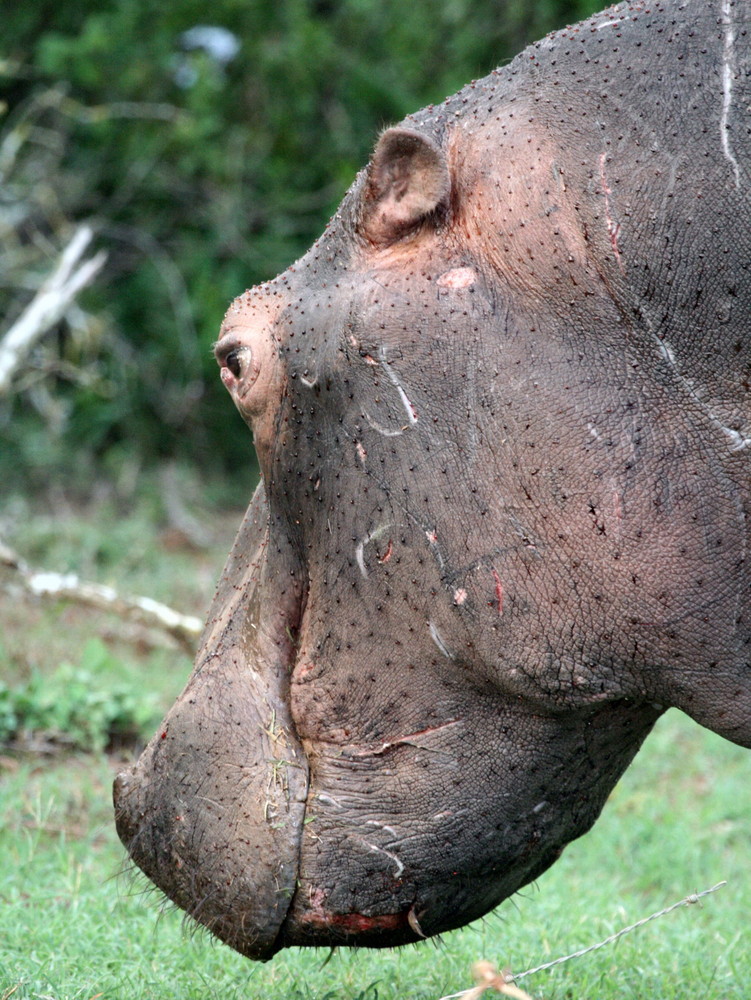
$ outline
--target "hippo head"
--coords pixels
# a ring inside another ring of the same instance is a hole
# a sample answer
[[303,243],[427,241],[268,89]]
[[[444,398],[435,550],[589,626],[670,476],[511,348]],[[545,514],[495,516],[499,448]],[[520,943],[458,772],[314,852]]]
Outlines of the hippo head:
[[[718,677],[734,654],[706,626],[707,595],[738,593],[739,565],[729,546],[711,550],[706,505],[713,503],[713,531],[736,524],[729,478],[661,442],[687,440],[686,420],[677,410],[665,426],[653,390],[658,365],[667,391],[669,360],[618,297],[630,245],[612,240],[610,188],[599,180],[599,150],[586,168],[564,167],[515,102],[503,104],[503,80],[492,79],[476,101],[496,100],[494,129],[463,113],[466,93],[437,115],[427,111],[385,134],[321,240],[281,277],[241,296],[229,309],[216,349],[222,380],[252,429],[262,476],[218,588],[192,678],[136,765],[116,780],[117,829],[135,863],[175,902],[234,948],[252,958],[268,958],[284,945],[393,945],[436,934],[478,917],[547,869],[568,842],[586,831],[664,706],[675,703],[731,737],[749,713],[729,700],[713,717],[701,670],[679,676],[679,664],[712,662]],[[714,602],[722,635],[733,631],[727,602]],[[497,169],[482,166],[491,140]],[[678,489],[680,461],[691,469]]]

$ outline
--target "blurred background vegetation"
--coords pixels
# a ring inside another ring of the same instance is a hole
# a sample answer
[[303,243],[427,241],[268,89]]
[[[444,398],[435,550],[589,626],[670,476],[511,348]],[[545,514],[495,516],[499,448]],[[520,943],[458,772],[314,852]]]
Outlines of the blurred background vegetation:
[[254,459],[249,436],[221,388],[210,349],[226,306],[235,295],[287,267],[315,239],[366,158],[380,129],[508,60],[529,41],[604,6],[595,0],[218,0],[209,8],[195,0],[79,0],[75,5],[39,0],[6,8],[0,45],[0,339],[24,311],[82,222],[94,230],[93,248],[106,251],[106,264],[45,337],[25,356],[9,391],[0,397],[0,480],[7,491],[46,493],[54,483],[69,496],[103,479],[129,484],[168,459],[186,464],[213,482],[252,481]]

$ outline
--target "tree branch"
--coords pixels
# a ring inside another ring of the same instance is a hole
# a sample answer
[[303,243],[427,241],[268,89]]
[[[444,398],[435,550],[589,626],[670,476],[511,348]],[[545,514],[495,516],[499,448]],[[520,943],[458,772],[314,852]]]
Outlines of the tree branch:
[[52,327],[61,319],[81,290],[94,278],[106,260],[106,253],[101,251],[91,258],[78,264],[93,236],[91,228],[84,225],[77,229],[68,245],[63,251],[55,269],[42,285],[33,299],[0,342],[0,396],[8,393],[13,375],[20,366],[27,351]]

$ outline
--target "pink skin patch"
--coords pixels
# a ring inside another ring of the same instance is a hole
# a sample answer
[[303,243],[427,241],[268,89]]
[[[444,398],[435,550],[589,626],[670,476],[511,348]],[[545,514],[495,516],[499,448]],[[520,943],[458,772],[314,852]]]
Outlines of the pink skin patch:
[[476,274],[473,268],[467,267],[462,267],[448,270],[438,278],[436,283],[439,287],[453,289],[461,289],[469,287],[475,283],[476,279]]
[[390,559],[392,555],[393,549],[393,543],[390,538],[385,552],[382,557],[378,558],[378,562],[381,564],[387,563]]
[[454,605],[460,606],[464,604],[467,598],[467,591],[463,588],[459,588],[454,591],[453,597]]
[[326,912],[324,908],[326,894],[322,888],[310,888],[309,893],[309,901],[310,909],[301,916],[301,920],[306,924],[324,927],[334,926],[349,932],[359,933],[376,930],[393,930],[404,926],[408,921],[408,915],[404,913],[396,913],[371,916],[355,913],[339,914]]
[[358,933],[381,930],[395,930],[404,926],[408,919],[406,914],[399,913],[368,916],[356,913],[340,914],[328,914],[322,911],[316,911],[304,914],[301,919],[305,924],[312,924],[323,927],[335,927],[349,932]]
[[504,592],[502,582],[497,572],[494,568],[492,571],[495,583],[495,594],[497,609],[499,615],[503,615]]

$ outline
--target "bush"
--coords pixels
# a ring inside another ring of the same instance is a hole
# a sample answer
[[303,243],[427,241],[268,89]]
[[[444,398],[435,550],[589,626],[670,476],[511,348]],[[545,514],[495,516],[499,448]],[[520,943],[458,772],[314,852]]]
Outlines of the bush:
[[101,751],[131,745],[143,737],[157,723],[159,714],[156,703],[131,686],[119,685],[106,689],[101,682],[101,674],[118,666],[102,642],[95,639],[85,645],[79,666],[65,662],[49,675],[35,672],[25,684],[12,688],[0,682],[0,745],[17,746],[38,745],[40,741],[46,746],[61,745],[76,749]]

